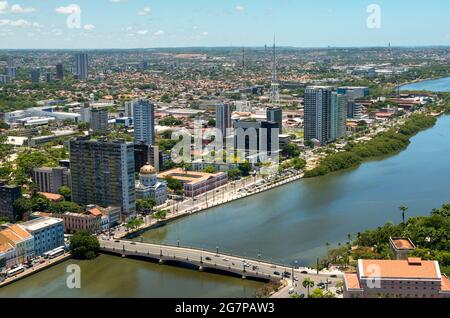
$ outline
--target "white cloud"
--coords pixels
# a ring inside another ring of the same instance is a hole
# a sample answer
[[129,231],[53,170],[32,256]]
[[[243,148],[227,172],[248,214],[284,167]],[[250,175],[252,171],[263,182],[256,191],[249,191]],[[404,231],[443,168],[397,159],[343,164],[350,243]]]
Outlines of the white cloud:
[[246,7],[239,5],[234,8],[238,11],[243,11],[246,9],[244,8]]
[[148,34],[149,31],[147,30],[141,30],[137,31],[137,34],[141,35],[145,35]]
[[91,30],[95,29],[95,26],[91,24],[86,24],[83,26],[84,30],[89,31],[93,31]]
[[1,21],[0,19],[0,26],[4,26],[23,27],[38,27],[42,26],[38,23],[36,22],[31,22],[27,20],[23,19],[13,20],[6,19],[2,19]]
[[129,2],[127,1],[129,0],[110,0],[110,2],[117,3]]
[[10,11],[13,13],[31,13],[36,11],[36,9],[31,7],[22,7],[22,6],[18,4],[14,4],[13,6],[12,4]]
[[205,37],[209,35],[209,32],[205,31],[202,33],[202,36],[206,36]]
[[0,1],[0,14],[2,14],[6,13],[6,12],[8,8],[8,2],[6,1]]
[[159,30],[155,32],[154,35],[155,36],[162,36],[166,33],[162,30]]
[[147,15],[151,12],[151,8],[147,6],[148,7],[145,7],[137,13],[138,15],[143,16]]
[[62,6],[55,9],[56,12],[62,14],[68,14],[77,13],[81,12],[81,7],[75,4],[71,4],[67,6]]

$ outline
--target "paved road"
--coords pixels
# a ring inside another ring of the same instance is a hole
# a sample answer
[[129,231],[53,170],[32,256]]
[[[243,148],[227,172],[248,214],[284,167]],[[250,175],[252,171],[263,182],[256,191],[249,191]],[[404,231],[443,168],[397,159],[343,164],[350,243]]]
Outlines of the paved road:
[[[303,281],[304,277],[315,277],[316,282],[325,281],[329,277],[329,273],[313,274],[306,275],[301,273],[305,268],[295,269],[288,266],[277,264],[272,264],[265,261],[250,260],[234,255],[221,254],[220,250],[215,252],[174,246],[170,246],[146,243],[142,243],[126,241],[101,239],[100,244],[102,250],[115,253],[119,255],[134,255],[153,258],[164,262],[175,261],[188,263],[197,266],[202,269],[209,269],[222,270],[242,276],[269,279],[282,279],[281,275],[286,272],[291,274],[288,280],[292,281],[292,271],[299,281]],[[333,280],[337,282],[338,278]]]
[[[285,177],[272,181],[273,182],[267,181],[263,183],[264,177],[260,176],[250,177],[234,182],[231,182],[224,186],[208,192],[194,198],[188,198],[181,202],[158,207],[158,209],[161,209],[170,211],[166,217],[166,221],[172,219],[198,212],[216,206],[258,193],[299,179],[304,175],[302,174],[286,173]],[[111,233],[114,238],[122,238],[129,234],[124,226],[123,226]],[[145,223],[140,229],[147,228],[159,222],[150,216],[144,217]]]

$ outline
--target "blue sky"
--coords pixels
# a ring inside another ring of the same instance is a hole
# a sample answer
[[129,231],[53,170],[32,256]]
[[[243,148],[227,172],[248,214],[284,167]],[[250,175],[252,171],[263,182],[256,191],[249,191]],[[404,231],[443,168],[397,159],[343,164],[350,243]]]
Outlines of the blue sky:
[[[260,46],[271,43],[275,33],[278,45],[304,47],[349,46],[385,46],[389,42],[397,46],[436,45],[450,45],[450,1],[445,0],[240,0],[50,0],[0,0],[0,48],[133,48],[203,46]],[[376,4],[380,8],[381,28],[369,28],[366,21],[370,15],[367,11],[370,4]],[[67,24],[68,17],[72,23]]]

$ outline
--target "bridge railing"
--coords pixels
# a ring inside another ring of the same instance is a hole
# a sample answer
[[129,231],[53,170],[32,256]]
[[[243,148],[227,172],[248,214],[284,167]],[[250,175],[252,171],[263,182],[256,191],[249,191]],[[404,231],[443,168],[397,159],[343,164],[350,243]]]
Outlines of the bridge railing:
[[[168,247],[173,248],[188,249],[193,251],[211,253],[209,254],[224,256],[239,258],[241,259],[259,263],[263,263],[267,265],[289,269],[292,269],[292,265],[274,262],[261,258],[262,259],[251,257],[243,256],[226,252],[222,252],[219,250],[217,254],[217,250],[213,250],[205,248],[201,248],[190,246],[182,245],[181,243],[178,245],[163,243],[140,242],[134,241],[124,240],[120,240],[121,243],[128,243],[134,242],[141,245],[145,244],[157,247]],[[118,244],[120,243],[115,243]]]

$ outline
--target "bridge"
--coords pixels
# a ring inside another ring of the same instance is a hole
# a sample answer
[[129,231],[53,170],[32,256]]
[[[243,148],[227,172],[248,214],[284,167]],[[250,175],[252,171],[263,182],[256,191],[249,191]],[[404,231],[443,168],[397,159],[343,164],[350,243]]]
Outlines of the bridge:
[[280,280],[285,273],[289,273],[290,278],[299,277],[301,274],[299,270],[285,265],[269,263],[259,260],[253,260],[247,259],[234,255],[228,255],[222,253],[197,249],[174,246],[109,239],[110,240],[100,239],[100,250],[107,253],[119,255],[123,257],[134,257],[145,258],[159,262],[160,264],[177,265],[185,264],[196,267],[199,271],[209,271],[229,274],[235,276],[239,276],[245,279],[248,278],[262,280]]

